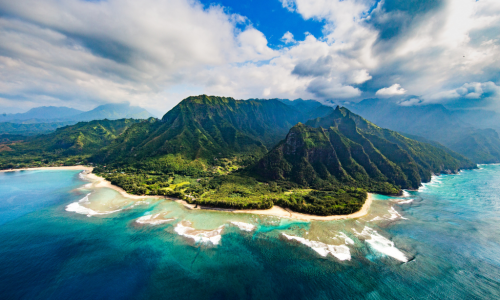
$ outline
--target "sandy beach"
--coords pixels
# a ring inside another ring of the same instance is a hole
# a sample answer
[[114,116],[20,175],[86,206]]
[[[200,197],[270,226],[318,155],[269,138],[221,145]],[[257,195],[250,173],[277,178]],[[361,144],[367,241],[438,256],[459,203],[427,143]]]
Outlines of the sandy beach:
[[175,200],[182,204],[186,207],[190,209],[199,209],[217,211],[222,211],[236,213],[243,213],[252,214],[267,215],[301,220],[308,221],[327,221],[348,219],[357,218],[364,216],[367,214],[370,208],[373,198],[371,193],[368,192],[367,199],[361,209],[357,212],[352,214],[346,215],[318,216],[305,214],[294,212],[288,209],[283,208],[275,205],[271,209],[265,210],[246,210],[224,209],[220,209],[211,207],[201,206],[197,206],[193,204],[190,204],[183,200]]
[[99,188],[103,187],[112,189],[120,193],[124,197],[133,199],[156,198],[165,198],[161,196],[140,196],[129,194],[126,191],[119,187],[111,184],[110,182],[101,177],[91,173],[93,171],[93,167],[83,166],[79,165],[77,166],[70,166],[50,167],[28,168],[14,169],[0,170],[0,173],[21,171],[44,170],[80,170],[85,171],[83,174],[86,178],[90,180],[95,188]]
[[132,199],[156,198],[166,198],[162,196],[150,196],[146,195],[142,196],[134,195],[128,193],[123,189],[119,187],[112,184],[108,181],[101,177],[91,173],[85,173],[84,176],[90,180],[95,188],[109,188],[114,190],[118,192],[124,197]]
[[101,177],[91,173],[94,167],[80,166],[62,166],[60,167],[51,167],[29,168],[17,169],[1,170],[0,172],[10,172],[32,170],[81,170],[85,171],[83,175],[90,180],[95,188],[110,188],[120,193],[124,197],[132,199],[157,198],[163,198],[175,201],[183,205],[189,209],[198,209],[216,211],[221,211],[235,213],[240,213],[266,215],[295,219],[306,221],[327,221],[348,219],[357,218],[364,216],[368,213],[372,202],[372,194],[368,193],[367,199],[361,209],[357,212],[352,214],[346,215],[318,216],[299,213],[275,205],[271,209],[265,210],[249,210],[221,209],[203,206],[197,206],[193,204],[190,204],[183,200],[161,196],[141,196],[129,194],[124,190]]

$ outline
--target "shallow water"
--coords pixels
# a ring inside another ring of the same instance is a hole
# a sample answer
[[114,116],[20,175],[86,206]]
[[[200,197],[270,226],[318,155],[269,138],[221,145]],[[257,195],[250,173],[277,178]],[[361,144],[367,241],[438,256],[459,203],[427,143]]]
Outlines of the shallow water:
[[409,192],[398,198],[376,196],[369,214],[359,219],[325,222],[306,222],[274,217],[198,210],[190,211],[175,202],[157,199],[130,200],[108,188],[97,189],[80,177],[78,171],[26,171],[0,174],[0,299],[304,299],[492,299],[500,297],[500,165],[487,165],[475,170],[437,177],[417,192]]

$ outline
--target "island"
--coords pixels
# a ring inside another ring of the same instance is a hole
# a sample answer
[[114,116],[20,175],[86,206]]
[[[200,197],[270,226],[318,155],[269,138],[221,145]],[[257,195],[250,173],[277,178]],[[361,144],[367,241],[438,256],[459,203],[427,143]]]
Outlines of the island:
[[278,99],[264,100],[237,100],[230,98],[202,95],[186,98],[160,119],[135,120],[131,119],[90,121],[60,128],[52,133],[18,141],[6,141],[0,153],[0,169],[16,169],[27,167],[68,166],[83,164],[94,167],[92,172],[132,195],[163,196],[183,200],[189,208],[206,207],[246,211],[252,210],[267,211],[276,206],[283,209],[282,213],[321,216],[348,216],[365,210],[369,193],[400,195],[403,189],[416,189],[424,182],[428,182],[433,174],[455,173],[462,169],[476,168],[475,164],[451,150],[411,139],[391,130],[383,129],[342,107],[333,108],[311,100],[283,101]]

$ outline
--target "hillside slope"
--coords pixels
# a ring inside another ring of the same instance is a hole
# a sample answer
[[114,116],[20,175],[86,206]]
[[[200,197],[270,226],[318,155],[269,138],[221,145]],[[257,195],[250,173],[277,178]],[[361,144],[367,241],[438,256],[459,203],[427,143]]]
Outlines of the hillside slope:
[[463,168],[472,168],[476,166],[464,157],[428,144],[409,139],[395,132],[378,127],[346,109],[337,107],[335,111],[327,117],[310,120],[307,125],[299,124],[292,128],[286,138],[264,157],[253,169],[256,174],[268,180],[279,181],[291,181],[303,186],[307,186],[320,189],[330,186],[331,189],[344,185],[366,188],[370,191],[389,194],[399,193],[400,188],[407,189],[419,187],[422,182],[429,182],[432,174],[444,172],[454,173]]
[[380,126],[404,133],[414,135],[421,136],[427,139],[435,141],[468,158],[476,163],[496,163],[500,162],[500,139],[497,132],[491,129],[479,129],[473,123],[472,125],[467,121],[475,121],[474,117],[469,119],[463,117],[471,114],[465,114],[461,111],[457,112],[451,111],[439,104],[434,104],[414,106],[401,106],[388,100],[372,99],[368,99],[349,107],[355,112],[363,116],[369,120]]
[[51,133],[30,138],[20,142],[7,145],[12,151],[4,152],[0,152],[0,169],[46,164],[50,165],[55,164],[71,164],[88,157],[102,148],[108,145],[133,124],[140,121],[132,119],[123,119],[121,120],[99,120],[88,122],[81,122],[74,125],[62,127]]
[[[185,99],[164,115],[161,122],[153,122],[136,125],[96,156],[96,162],[103,162],[119,164],[133,164],[138,161],[148,162],[152,160],[175,156],[180,156],[182,160],[187,161],[199,160],[213,164],[221,158],[245,157],[251,160],[262,157],[266,152],[278,142],[285,137],[291,127],[297,123],[306,121],[310,116],[277,100],[237,100],[230,98],[201,95]],[[326,112],[331,109],[323,106]]]

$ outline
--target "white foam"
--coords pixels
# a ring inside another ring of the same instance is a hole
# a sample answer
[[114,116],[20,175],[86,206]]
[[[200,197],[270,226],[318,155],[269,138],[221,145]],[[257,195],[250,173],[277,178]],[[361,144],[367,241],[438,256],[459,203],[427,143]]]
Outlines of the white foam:
[[410,195],[410,193],[405,190],[403,190],[403,194],[402,197],[409,197]]
[[414,199],[410,199],[406,200],[403,200],[397,201],[397,204],[406,204],[410,203],[414,201]]
[[407,262],[408,260],[404,254],[398,249],[394,246],[394,242],[382,236],[378,232],[371,228],[365,226],[362,232],[358,233],[354,228],[353,231],[359,236],[365,238],[365,242],[369,244],[374,250],[403,262]]
[[256,229],[256,226],[248,223],[240,222],[230,222],[231,224],[236,226],[241,230],[250,232]]
[[[369,221],[368,222],[378,221],[387,220],[394,220],[400,218],[406,220],[408,219],[406,218],[401,216],[401,214],[395,210],[393,206],[391,206],[391,207],[388,212],[389,212],[389,215],[384,215],[383,217],[377,216]],[[402,202],[398,202],[398,204],[400,203]]]
[[392,205],[390,209],[389,208],[390,218],[389,216],[388,220],[393,220],[399,218],[407,220],[407,218],[402,217],[394,208]]
[[90,189],[92,187],[92,183],[87,183],[89,184],[86,184],[79,188],[80,189]]
[[149,202],[141,200],[139,201],[137,201],[129,207],[128,208],[128,209],[132,209],[133,207],[141,205],[149,205]]
[[289,240],[294,240],[300,243],[309,247],[323,257],[327,257],[328,254],[330,254],[342,261],[351,259],[350,250],[346,245],[329,245],[321,242],[308,240],[303,238],[289,235],[282,233],[282,235]]
[[343,232],[339,232],[339,235],[337,235],[343,238],[344,238],[346,245],[350,244],[353,245],[354,245],[354,241],[350,238],[344,233]]
[[83,171],[79,173],[79,178],[82,180],[88,181],[88,179],[85,175],[85,171]]
[[436,186],[440,184],[443,179],[443,176],[445,175],[436,176],[438,175],[432,175],[431,180],[430,182],[426,183],[422,183],[422,185],[423,186],[419,187],[418,191],[425,191],[430,186]]
[[173,221],[174,220],[176,219],[172,218],[166,219],[161,218],[157,218],[163,213],[158,213],[156,214],[146,215],[141,217],[136,220],[136,223],[143,224],[157,225]]
[[[174,230],[176,233],[187,238],[191,240],[196,244],[201,243],[203,244],[214,245],[214,246],[219,244],[221,239],[221,235],[224,225],[221,226],[214,230],[198,230],[191,227],[189,222],[180,222],[175,226]],[[181,223],[187,224],[185,225]]]
[[77,202],[72,203],[68,205],[67,206],[65,210],[69,212],[75,212],[75,213],[87,215],[87,217],[90,217],[94,215],[104,215],[114,213],[122,210],[120,209],[112,211],[102,212],[97,212],[91,209],[81,205],[82,204],[86,204],[90,203],[89,198],[88,198],[91,193],[90,193],[85,196],[85,197],[81,199]]

